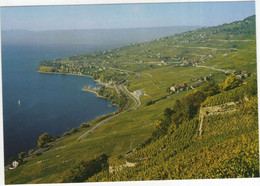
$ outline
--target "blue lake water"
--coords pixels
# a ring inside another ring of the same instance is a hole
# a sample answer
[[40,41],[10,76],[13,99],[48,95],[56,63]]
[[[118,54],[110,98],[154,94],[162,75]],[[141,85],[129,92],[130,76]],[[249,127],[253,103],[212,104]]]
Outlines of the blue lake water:
[[[2,58],[3,102],[4,138],[4,148],[5,160],[12,156],[17,156],[18,153],[23,151],[27,152],[32,148],[36,147],[38,136],[47,131],[51,135],[60,135],[66,131],[78,126],[82,123],[93,119],[99,116],[116,111],[118,107],[109,107],[110,101],[96,97],[96,94],[80,91],[85,84],[96,86],[96,82],[91,79],[92,78],[67,75],[42,74],[37,72],[37,68],[40,61],[47,59],[52,59],[70,56],[79,53],[86,52],[86,48],[64,47],[22,46],[12,46],[2,45]],[[18,103],[19,99],[21,103],[19,107]]]

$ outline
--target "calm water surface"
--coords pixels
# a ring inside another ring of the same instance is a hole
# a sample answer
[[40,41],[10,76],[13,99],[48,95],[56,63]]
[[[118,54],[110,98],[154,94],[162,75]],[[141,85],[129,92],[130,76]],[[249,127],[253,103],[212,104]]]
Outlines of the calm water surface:
[[[78,126],[82,123],[93,119],[99,116],[116,111],[118,107],[109,107],[110,101],[96,97],[95,94],[81,91],[82,87],[87,84],[94,86],[98,86],[91,78],[66,75],[41,74],[37,72],[38,65],[41,60],[65,57],[84,52],[86,52],[86,48],[62,47],[48,47],[26,46],[10,46],[2,45],[3,104],[4,122],[4,148],[5,160],[12,156],[17,156],[18,153],[22,151],[28,152],[32,148],[36,147],[38,136],[47,131],[51,135],[60,135],[66,131]],[[21,103],[19,107],[18,103],[19,99]]]

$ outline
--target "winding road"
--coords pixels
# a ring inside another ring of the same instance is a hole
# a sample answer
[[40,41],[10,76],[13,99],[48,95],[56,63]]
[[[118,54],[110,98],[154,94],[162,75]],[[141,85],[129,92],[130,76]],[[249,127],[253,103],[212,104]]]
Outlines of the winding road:
[[96,125],[91,129],[76,139],[79,141],[87,136],[96,129],[102,125],[106,123],[112,119],[126,112],[131,111],[139,107],[141,104],[140,100],[136,97],[135,97],[133,93],[129,92],[126,86],[126,83],[134,81],[140,78],[140,74],[139,74],[135,72],[127,71],[128,70],[117,69],[113,68],[113,69],[121,71],[126,72],[128,76],[128,73],[135,73],[137,77],[135,79],[128,81],[126,81],[118,86],[119,89],[121,90],[132,99],[135,103],[135,105],[133,107],[126,110],[122,111],[107,118],[102,121]]
[[213,70],[222,72],[227,73],[227,71],[223,69],[217,69],[213,67],[207,66],[196,65],[195,67],[202,68],[207,68]]

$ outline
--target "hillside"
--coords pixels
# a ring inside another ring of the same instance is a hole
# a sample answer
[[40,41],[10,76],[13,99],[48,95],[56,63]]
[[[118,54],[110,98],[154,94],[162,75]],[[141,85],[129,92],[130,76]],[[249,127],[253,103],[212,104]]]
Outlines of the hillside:
[[[157,124],[157,130],[161,131],[164,125],[168,125],[166,134],[138,149],[128,157],[127,161],[133,162],[137,162],[136,166],[126,168],[120,171],[112,173],[103,172],[85,181],[104,181],[143,180],[188,179],[217,178],[259,177],[259,144],[258,139],[257,96],[253,90],[247,95],[251,95],[247,101],[241,101],[236,112],[229,113],[228,110],[224,113],[217,113],[210,115],[204,117],[203,126],[202,128],[203,132],[201,136],[199,133],[199,124],[202,120],[197,115],[187,120],[181,116],[176,109],[176,102],[172,110],[172,114],[165,113],[161,123]],[[256,79],[248,84],[256,90]],[[183,107],[189,96],[182,98]],[[216,94],[222,96],[229,91]],[[244,85],[237,88],[248,88],[248,86]],[[176,121],[176,118],[184,120],[181,122]],[[182,114],[185,115],[187,111],[182,111]],[[166,123],[170,117],[170,124]],[[217,96],[211,96],[209,98],[213,98]]]
[[[120,109],[115,113],[98,118],[64,134],[62,137],[31,154],[24,163],[13,170],[6,170],[6,183],[43,183],[66,182],[103,181],[136,180],[185,179],[198,178],[259,177],[259,153],[257,103],[256,64],[256,50],[255,15],[241,21],[182,33],[147,42],[130,45],[116,49],[76,55],[66,58],[49,61],[42,61],[38,70],[41,72],[82,75],[90,76],[99,81],[103,86],[95,92],[109,99],[113,103],[119,105]],[[208,115],[201,115],[203,109],[209,109]],[[220,111],[212,112],[214,106],[221,107]],[[92,128],[96,129],[85,137],[86,133]],[[97,128],[100,122],[108,120]]]

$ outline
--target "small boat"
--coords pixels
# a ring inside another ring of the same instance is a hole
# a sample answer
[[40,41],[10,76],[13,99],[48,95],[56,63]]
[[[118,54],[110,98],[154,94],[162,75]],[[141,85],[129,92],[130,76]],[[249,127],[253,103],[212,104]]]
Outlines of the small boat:
[[21,101],[19,99],[18,101],[18,106],[22,105],[21,104]]

